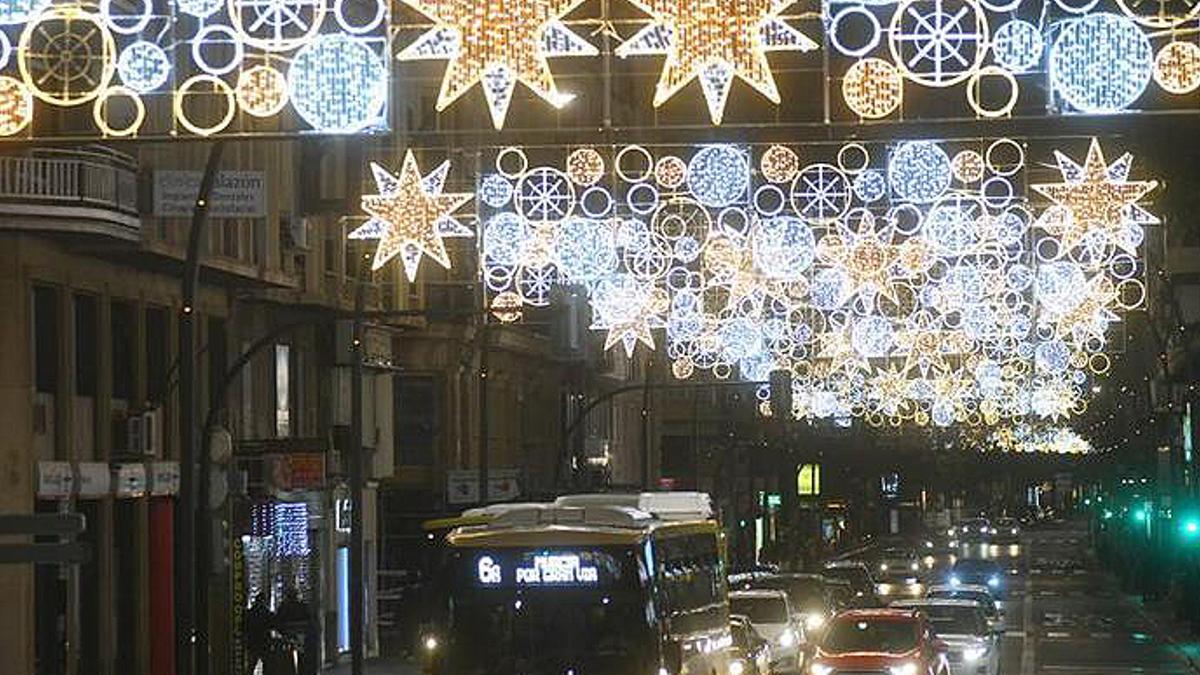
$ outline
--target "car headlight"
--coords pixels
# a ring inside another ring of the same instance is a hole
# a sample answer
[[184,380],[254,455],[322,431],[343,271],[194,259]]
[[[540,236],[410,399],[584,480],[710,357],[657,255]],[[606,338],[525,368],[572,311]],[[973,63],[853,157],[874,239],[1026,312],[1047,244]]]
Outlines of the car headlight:
[[810,675],[832,675],[834,668],[831,666],[817,662],[811,664],[809,669]]
[[986,657],[988,650],[987,646],[975,646],[966,648],[963,652],[963,657],[965,661],[971,662],[978,661]]
[[821,628],[825,622],[825,618],[819,614],[808,614],[804,620],[805,628],[810,631],[815,631]]
[[924,544],[926,548],[934,548],[934,543],[931,541],[926,540]]
[[919,569],[919,564],[916,562],[914,562],[910,564],[910,569],[913,571],[918,571]]
[[731,661],[728,668],[729,675],[742,675],[745,671],[745,663],[740,659],[736,659]]
[[988,531],[988,528],[986,527],[980,527],[979,530],[980,533],[984,533],[985,535]]
[[900,665],[890,667],[889,671],[891,675],[917,675],[918,671],[918,667],[916,663],[911,662],[907,662]]
[[888,569],[888,564],[886,563],[881,563],[879,566],[880,570],[886,572]]
[[951,575],[948,580],[950,585],[955,586],[961,585],[961,579],[956,575]]
[[1000,586],[1000,577],[993,575],[987,579],[987,586],[994,588]]
[[426,651],[431,652],[436,651],[439,646],[439,642],[436,636],[428,635],[423,638],[423,645]]
[[669,671],[664,667],[660,667],[657,671],[657,675],[671,675]]
[[995,534],[997,533],[997,529],[993,527],[994,528],[990,528],[989,533],[994,535]]
[[778,639],[779,646],[786,649],[795,645],[797,638],[796,633],[790,629],[785,629],[781,634]]
[[1018,533],[1018,529],[1016,528],[1012,528],[1009,532],[1013,535],[1017,535]]

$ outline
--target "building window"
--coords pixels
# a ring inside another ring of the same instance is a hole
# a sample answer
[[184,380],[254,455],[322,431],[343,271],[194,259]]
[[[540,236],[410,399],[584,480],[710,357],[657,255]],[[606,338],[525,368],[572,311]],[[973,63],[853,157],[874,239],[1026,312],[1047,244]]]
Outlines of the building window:
[[129,302],[115,301],[111,304],[110,319],[112,375],[112,394],[114,398],[127,401],[133,399],[135,392],[134,386],[135,372],[134,368],[135,340],[135,322],[133,306]]
[[75,389],[76,396],[95,397],[97,392],[98,346],[98,324],[97,299],[92,295],[78,294],[74,296],[74,321]]
[[431,376],[395,376],[393,380],[393,398],[396,427],[393,437],[395,462],[401,465],[430,465],[434,463],[435,447],[440,416],[440,381]]
[[275,349],[275,426],[277,437],[287,437],[291,435],[291,421],[290,374],[291,368],[290,349],[288,345],[276,344]]
[[33,288],[34,330],[33,342],[35,366],[35,384],[37,393],[56,394],[58,387],[58,356],[59,336],[58,291],[51,287],[38,286]]
[[168,320],[166,308],[152,306],[145,309],[145,346],[144,351],[147,361],[146,383],[148,400],[157,404],[163,403],[167,391],[168,365]]

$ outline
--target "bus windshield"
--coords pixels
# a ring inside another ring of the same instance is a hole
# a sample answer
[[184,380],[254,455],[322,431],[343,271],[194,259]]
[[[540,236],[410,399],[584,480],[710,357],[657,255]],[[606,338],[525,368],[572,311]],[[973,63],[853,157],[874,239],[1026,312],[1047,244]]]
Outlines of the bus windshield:
[[602,547],[583,550],[512,549],[459,551],[454,554],[456,579],[449,599],[445,672],[459,675],[553,674],[604,675],[648,671],[655,645],[634,547]]

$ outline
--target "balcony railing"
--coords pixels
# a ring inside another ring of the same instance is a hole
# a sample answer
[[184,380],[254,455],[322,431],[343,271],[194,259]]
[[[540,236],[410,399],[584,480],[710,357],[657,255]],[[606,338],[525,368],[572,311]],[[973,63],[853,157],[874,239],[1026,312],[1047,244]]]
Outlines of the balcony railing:
[[[138,226],[138,183],[135,171],[131,168],[104,161],[101,157],[8,157],[0,157],[0,203],[5,213],[68,219],[102,220],[137,231]],[[21,205],[62,207],[87,210],[50,212],[36,209],[22,210]]]

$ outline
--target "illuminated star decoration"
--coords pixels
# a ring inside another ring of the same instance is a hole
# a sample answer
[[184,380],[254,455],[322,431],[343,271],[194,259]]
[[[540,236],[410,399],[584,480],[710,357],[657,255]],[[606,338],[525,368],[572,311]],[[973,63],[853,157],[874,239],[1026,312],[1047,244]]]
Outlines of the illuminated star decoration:
[[818,256],[825,261],[838,267],[849,278],[851,285],[848,297],[853,298],[866,291],[882,294],[894,302],[898,302],[895,292],[892,268],[900,256],[896,246],[884,240],[890,238],[888,234],[877,231],[874,217],[869,211],[861,210],[856,229],[842,228],[841,235],[830,235],[822,239],[817,248]]
[[1127,225],[1157,224],[1158,219],[1135,203],[1157,186],[1157,181],[1127,181],[1132,159],[1128,152],[1111,165],[1106,164],[1099,142],[1092,138],[1084,165],[1080,166],[1061,152],[1056,151],[1058,166],[1063,176],[1063,182],[1050,184],[1033,184],[1032,188],[1052,201],[1058,207],[1049,209],[1040,221],[1041,226],[1049,233],[1059,238],[1064,250],[1070,250],[1087,239],[1093,233],[1099,233],[1131,254],[1135,254],[1138,242],[1123,234]]
[[530,90],[555,107],[562,107],[574,97],[558,91],[547,61],[548,57],[597,55],[599,50],[564,25],[560,20],[585,0],[402,0],[437,24],[397,55],[398,60],[450,60],[442,82],[436,107],[440,113],[477,83],[481,84],[496,129],[502,129],[517,81],[524,83]]
[[619,275],[600,281],[593,292],[593,320],[591,329],[608,330],[604,348],[606,351],[620,342],[623,346],[628,357],[632,355],[637,343],[641,343],[652,350],[656,349],[652,329],[665,327],[664,315],[669,307],[669,300],[665,291],[650,284],[642,282],[629,275]]
[[351,239],[380,239],[371,269],[378,269],[400,254],[408,281],[414,282],[423,254],[428,256],[448,270],[451,266],[444,242],[444,237],[470,237],[472,232],[450,215],[473,198],[471,193],[442,194],[450,163],[446,161],[425,177],[421,176],[415,157],[411,150],[406,153],[400,175],[395,177],[379,164],[372,163],[371,167],[379,194],[362,196],[361,207],[372,218],[348,235]]
[[617,56],[666,54],[666,58],[652,104],[657,108],[694,79],[699,79],[713,124],[720,124],[733,79],[738,77],[776,104],[781,101],[766,54],[770,51],[809,51],[819,48],[817,43],[782,20],[779,14],[796,0],[630,0],[633,4],[652,17],[652,22],[616,49]]

